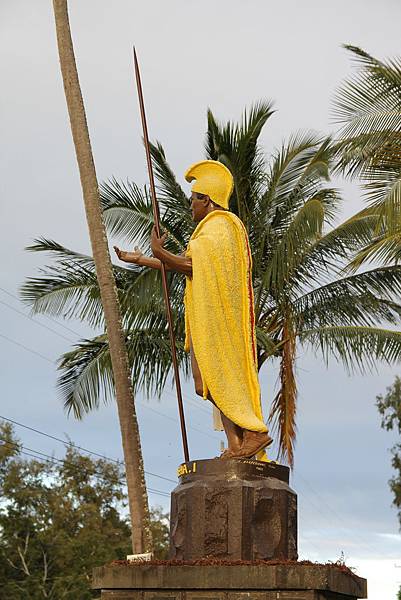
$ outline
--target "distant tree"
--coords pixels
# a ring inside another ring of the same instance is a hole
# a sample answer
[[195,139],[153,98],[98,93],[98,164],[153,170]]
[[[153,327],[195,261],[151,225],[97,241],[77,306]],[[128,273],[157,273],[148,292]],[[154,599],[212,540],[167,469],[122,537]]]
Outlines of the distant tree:
[[[395,430],[401,435],[401,378],[396,376],[394,383],[386,389],[386,395],[377,395],[376,402],[377,406],[382,418],[381,426],[388,431]],[[392,447],[392,465],[396,472],[394,476],[389,482],[389,484],[394,496],[393,503],[398,509],[398,516],[401,528],[401,443],[399,442]]]
[[[94,460],[90,457],[79,453],[72,445],[67,448],[64,460],[38,460],[31,457],[23,458],[26,453],[21,444],[15,437],[11,426],[0,422],[0,579],[1,597],[10,600],[18,600],[22,598],[58,600],[85,600],[94,597],[90,588],[92,568],[117,559],[124,559],[132,550],[123,467],[104,459]],[[167,516],[159,508],[153,512],[152,529],[155,539],[156,557],[166,558],[168,538]]]
[[[396,429],[400,435],[401,431],[401,378],[396,376],[393,384],[389,387],[387,387],[385,396],[379,394],[376,398],[376,403],[382,418],[381,426],[388,431]],[[401,443],[397,443],[392,449],[392,465],[397,474],[389,481],[389,484],[394,496],[393,503],[398,509],[398,516],[401,528]],[[397,595],[397,600],[401,600],[401,586]]]

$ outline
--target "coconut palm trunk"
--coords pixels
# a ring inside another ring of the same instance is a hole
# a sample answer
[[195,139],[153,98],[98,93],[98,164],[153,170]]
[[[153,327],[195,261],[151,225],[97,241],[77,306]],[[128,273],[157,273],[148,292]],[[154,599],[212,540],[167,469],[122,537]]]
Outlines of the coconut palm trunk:
[[85,111],[76,66],[72,42],[68,15],[67,0],[53,0],[59,55],[64,86],[83,193],[87,221],[108,336],[122,440],[132,527],[132,542],[134,554],[152,550],[149,513],[139,432],[131,383],[131,377],[116,287],[102,215],[98,185],[87,125]]

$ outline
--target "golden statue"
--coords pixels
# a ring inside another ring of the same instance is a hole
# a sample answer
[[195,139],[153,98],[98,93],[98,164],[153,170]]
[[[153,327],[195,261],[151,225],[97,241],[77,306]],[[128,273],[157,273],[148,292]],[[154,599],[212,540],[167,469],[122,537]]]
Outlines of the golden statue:
[[155,230],[152,231],[151,242],[153,257],[144,256],[137,247],[131,252],[126,252],[114,247],[118,256],[123,261],[160,269],[160,262],[164,263],[167,269],[186,275],[185,312],[186,350],[191,353],[191,362],[196,392],[205,399],[210,400],[219,411],[228,442],[228,448],[222,453],[221,458],[249,458],[255,456],[261,460],[266,460],[264,449],[272,442],[263,419],[258,378],[252,281],[252,262],[247,233],[241,220],[227,209],[233,189],[233,179],[229,170],[221,162],[206,160],[195,164],[188,169],[185,176],[188,182],[193,182],[191,202],[192,217],[197,226],[190,239],[185,253],[179,257],[163,248],[167,234],[157,237]]

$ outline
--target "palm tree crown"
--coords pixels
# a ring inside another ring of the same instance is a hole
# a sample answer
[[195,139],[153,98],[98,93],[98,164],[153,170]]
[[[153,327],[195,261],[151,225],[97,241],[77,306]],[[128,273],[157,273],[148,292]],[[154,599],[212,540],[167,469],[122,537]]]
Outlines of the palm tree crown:
[[[395,361],[401,357],[401,334],[388,328],[399,322],[401,307],[396,300],[401,290],[401,267],[389,266],[349,275],[344,270],[355,256],[371,239],[374,216],[368,214],[337,224],[342,200],[337,190],[329,185],[329,174],[333,164],[332,140],[310,133],[294,135],[267,160],[257,142],[263,127],[273,112],[271,102],[259,102],[245,113],[240,123],[219,124],[209,110],[205,157],[223,162],[232,172],[236,184],[230,207],[243,221],[248,231],[252,253],[259,368],[270,359],[280,361],[280,387],[271,405],[269,418],[278,431],[280,456],[293,465],[297,390],[295,363],[299,347],[310,347],[327,359],[331,355],[351,370],[369,368],[376,360]],[[171,368],[171,358],[159,274],[146,268],[114,266],[122,310],[134,386],[144,388],[147,393],[161,393]],[[41,277],[29,279],[22,288],[22,297],[37,312],[83,319],[93,326],[104,326],[92,258],[74,252],[50,240],[40,239],[29,250],[50,252],[57,261]],[[98,406],[101,397],[106,398],[113,386],[106,333],[89,340],[80,340],[72,350],[61,357],[59,382],[66,408],[78,417]],[[113,179],[101,187],[105,222],[111,236],[125,237],[125,244],[136,243],[149,253],[149,237],[153,222],[149,194],[132,183],[121,183]],[[169,234],[166,247],[175,254],[184,251],[193,228],[187,197],[169,166],[162,146],[157,142],[151,149],[157,179],[163,226]],[[183,314],[184,277],[169,273],[171,299],[176,328],[178,361],[188,374],[188,359],[183,350],[184,325]]]

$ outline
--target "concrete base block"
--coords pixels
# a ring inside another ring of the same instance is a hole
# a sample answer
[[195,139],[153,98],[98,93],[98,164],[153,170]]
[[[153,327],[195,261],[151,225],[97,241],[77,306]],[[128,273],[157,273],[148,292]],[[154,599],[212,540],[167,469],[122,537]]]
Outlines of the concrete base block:
[[334,565],[295,564],[223,565],[216,566],[202,565],[143,565],[137,566],[120,564],[101,567],[94,570],[93,589],[101,590],[101,600],[354,600],[367,598],[367,587],[366,580]]

